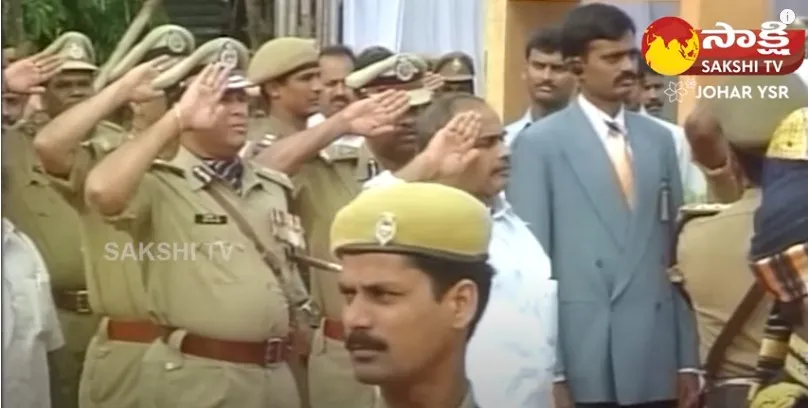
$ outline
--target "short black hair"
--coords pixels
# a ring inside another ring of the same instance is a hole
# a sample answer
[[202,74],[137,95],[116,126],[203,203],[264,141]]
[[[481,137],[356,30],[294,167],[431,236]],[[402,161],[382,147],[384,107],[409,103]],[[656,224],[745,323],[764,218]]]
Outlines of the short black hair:
[[533,32],[528,41],[525,47],[525,59],[529,58],[531,52],[534,50],[549,54],[559,52],[561,52],[561,27],[551,27],[549,28],[542,28]]
[[489,300],[494,270],[486,261],[463,262],[417,254],[408,254],[407,259],[411,266],[425,273],[429,278],[432,288],[434,299],[439,302],[452,287],[462,280],[466,279],[471,281],[478,287],[478,302],[475,314],[470,323],[467,339],[471,338],[481,317],[485,310]]
[[377,62],[384,60],[394,55],[393,51],[382,46],[372,46],[363,50],[356,58],[355,70],[359,70],[362,69]]
[[347,46],[339,44],[324,47],[319,54],[320,57],[329,56],[334,56],[345,57],[351,60],[352,64],[356,65],[357,61],[357,57],[351,48]]
[[628,33],[636,34],[636,26],[629,16],[617,7],[600,3],[592,3],[575,8],[567,14],[561,29],[561,50],[564,58],[585,56],[591,42],[598,40],[618,40]]
[[638,62],[638,74],[641,79],[647,76],[662,76],[662,75],[653,70],[647,63],[644,58],[640,58]]

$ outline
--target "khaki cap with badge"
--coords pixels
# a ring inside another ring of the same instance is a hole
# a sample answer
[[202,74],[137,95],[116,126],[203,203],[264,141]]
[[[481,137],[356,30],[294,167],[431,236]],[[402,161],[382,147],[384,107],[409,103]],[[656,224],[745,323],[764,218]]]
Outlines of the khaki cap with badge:
[[264,43],[255,53],[247,70],[247,76],[252,83],[260,84],[283,77],[300,70],[318,66],[319,52],[314,39],[295,37],[280,37]]
[[232,67],[227,84],[227,89],[244,89],[253,85],[248,81],[244,73],[244,69],[249,63],[249,50],[244,44],[232,38],[223,37],[211,40],[201,45],[189,56],[159,75],[153,82],[153,86],[158,89],[165,89],[175,85],[185,86],[191,78],[200,72],[205,66],[215,63],[223,63]]
[[434,72],[442,76],[448,82],[457,82],[470,81],[474,79],[475,72],[472,58],[469,55],[462,52],[452,52],[444,55],[434,64]]
[[[488,257],[488,250],[492,229],[492,220],[489,211],[483,203],[464,191],[436,183],[415,183],[398,183],[398,184],[366,190],[337,213],[330,230],[331,250],[337,257],[351,252],[380,252],[423,255],[463,262],[485,261]],[[448,237],[444,231],[454,231]]]
[[64,63],[60,66],[60,71],[69,70],[97,71],[95,51],[91,40],[85,35],[79,32],[71,31],[63,34],[55,40],[42,51],[46,54],[58,54],[64,58]]
[[150,31],[140,42],[131,49],[111,71],[107,80],[111,82],[119,78],[135,66],[159,56],[166,55],[171,57],[175,63],[181,59],[187,57],[194,51],[195,45],[195,40],[193,34],[188,30],[183,27],[176,25],[169,24],[159,26]]
[[346,77],[345,83],[348,87],[362,92],[366,95],[389,89],[408,91],[411,107],[426,104],[432,101],[433,92],[423,86],[422,80],[428,69],[428,64],[422,59],[412,54],[397,54],[352,73]]

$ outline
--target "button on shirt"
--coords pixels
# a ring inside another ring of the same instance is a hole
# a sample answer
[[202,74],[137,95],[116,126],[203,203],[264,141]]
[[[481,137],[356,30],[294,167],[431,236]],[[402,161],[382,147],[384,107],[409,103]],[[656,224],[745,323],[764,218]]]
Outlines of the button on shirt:
[[4,400],[10,407],[43,408],[50,408],[49,375],[47,361],[47,353],[63,346],[64,342],[57,318],[52,298],[49,278],[44,261],[32,241],[13,226],[10,221],[3,219],[2,224],[2,324],[3,357],[2,383],[6,392]]
[[[470,341],[466,355],[466,371],[474,391],[476,401],[481,408],[552,408],[552,384],[556,353],[557,323],[557,282],[551,279],[551,264],[543,248],[530,232],[525,224],[513,211],[502,193],[492,205],[493,229],[489,252],[489,261],[495,271],[488,305]],[[403,182],[386,170],[364,184],[365,189]]]

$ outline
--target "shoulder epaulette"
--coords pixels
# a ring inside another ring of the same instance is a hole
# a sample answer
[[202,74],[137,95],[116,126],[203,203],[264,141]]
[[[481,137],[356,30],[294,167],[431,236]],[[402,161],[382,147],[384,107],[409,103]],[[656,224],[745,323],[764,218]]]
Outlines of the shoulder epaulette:
[[108,130],[123,133],[125,134],[127,132],[126,129],[119,125],[113,122],[109,121],[102,121],[96,126],[100,130]]
[[687,217],[693,217],[710,216],[715,215],[728,208],[730,206],[726,204],[710,203],[701,203],[699,204],[691,204],[683,206],[680,210],[680,215]]
[[256,174],[261,178],[268,181],[278,184],[289,190],[294,190],[294,185],[289,177],[284,173],[262,166],[253,163],[254,170]]
[[175,165],[168,161],[160,159],[155,159],[151,165],[151,169],[158,170],[168,171],[176,174],[181,176],[185,176],[185,170],[182,168]]
[[360,149],[361,148],[344,144],[332,144],[319,152],[319,157],[328,162],[331,162],[345,160],[359,160]]

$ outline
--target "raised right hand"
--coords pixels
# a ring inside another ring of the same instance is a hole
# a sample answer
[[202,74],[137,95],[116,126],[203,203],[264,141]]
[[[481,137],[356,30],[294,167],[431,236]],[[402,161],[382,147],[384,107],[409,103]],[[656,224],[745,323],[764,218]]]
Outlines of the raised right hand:
[[213,128],[225,114],[225,110],[221,100],[226,88],[228,77],[232,68],[223,64],[215,63],[207,66],[193,79],[174,108],[179,116],[181,130],[205,130]]
[[474,147],[481,134],[480,114],[472,111],[466,111],[456,115],[442,128],[432,138],[422,154],[426,155],[431,163],[434,163],[437,178],[451,178],[464,172],[468,167],[480,154],[480,150]]
[[5,85],[10,92],[21,94],[41,93],[45,89],[40,85],[46,82],[57,73],[63,64],[64,60],[61,56],[49,53],[42,52],[35,55],[22,59],[10,64],[5,68],[3,73]]
[[162,72],[169,67],[168,63],[171,57],[164,55],[138,65],[130,70],[119,79],[116,83],[119,88],[129,102],[144,102],[163,95],[162,91],[155,88],[152,84],[153,80]]

